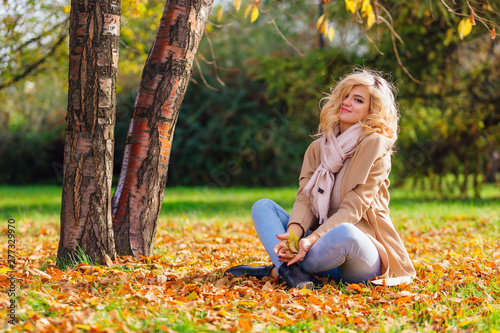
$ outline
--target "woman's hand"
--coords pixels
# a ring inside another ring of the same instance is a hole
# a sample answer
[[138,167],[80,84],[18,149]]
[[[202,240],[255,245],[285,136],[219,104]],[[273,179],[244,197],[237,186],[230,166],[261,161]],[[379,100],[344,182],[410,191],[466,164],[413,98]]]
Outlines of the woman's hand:
[[281,241],[274,247],[273,253],[278,254],[279,261],[288,262],[294,258],[296,254],[293,253],[288,249],[287,242],[290,236],[290,231],[292,231],[300,238],[303,233],[302,227],[298,224],[289,224],[288,230],[286,233],[275,236]]
[[[278,260],[285,262],[288,262],[294,258],[295,254],[291,252],[288,248],[286,244],[286,240],[281,240],[274,248],[274,253],[279,255],[278,256]],[[284,237],[289,233],[284,233],[286,234],[278,235],[277,236],[280,240],[280,237]]]
[[[313,233],[307,237],[300,239],[298,245],[300,251],[296,254],[290,252],[286,244],[290,234],[289,230],[284,234],[276,235],[277,238],[281,240],[274,248],[274,253],[278,255],[278,259],[291,265],[299,261],[302,261],[309,250],[320,237],[317,233]],[[300,238],[303,232],[302,227],[297,224],[291,224],[288,229],[292,229]]]
[[295,263],[303,260],[306,254],[309,250],[320,237],[318,234],[314,233],[307,237],[300,239],[299,244],[299,251],[291,260],[287,261],[289,266]]

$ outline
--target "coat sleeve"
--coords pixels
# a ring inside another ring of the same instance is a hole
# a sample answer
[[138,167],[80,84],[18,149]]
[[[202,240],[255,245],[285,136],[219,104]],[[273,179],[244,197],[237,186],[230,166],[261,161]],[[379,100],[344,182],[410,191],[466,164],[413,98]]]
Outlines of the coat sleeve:
[[288,225],[295,223],[299,224],[303,228],[304,234],[317,219],[312,212],[310,199],[302,191],[312,176],[320,162],[320,157],[319,148],[320,140],[315,140],[308,148],[305,153],[302,167],[299,179],[299,187],[289,220]]
[[355,224],[359,222],[378,194],[382,184],[387,180],[391,168],[390,149],[390,144],[384,140],[380,140],[375,137],[370,136],[367,141],[361,144],[356,158],[354,158],[349,162],[355,164],[351,168],[349,178],[356,179],[354,183],[347,180],[345,175],[343,181],[350,183],[344,196],[337,212],[331,216],[314,231],[321,237],[330,230],[343,223],[350,223]]

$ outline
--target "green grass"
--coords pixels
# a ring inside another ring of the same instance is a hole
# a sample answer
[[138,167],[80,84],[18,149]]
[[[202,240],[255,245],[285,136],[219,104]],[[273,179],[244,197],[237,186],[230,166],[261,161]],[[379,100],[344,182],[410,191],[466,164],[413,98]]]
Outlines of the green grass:
[[[288,211],[291,210],[296,193],[296,187],[271,188],[186,188],[179,187],[166,189],[161,212],[161,218],[188,220],[203,220],[207,221],[236,218],[244,220],[250,219],[250,211],[254,202],[261,198],[268,198],[275,201]],[[498,219],[500,212],[500,190],[498,186],[492,185],[485,185],[481,199],[438,199],[436,193],[406,188],[391,188],[391,215],[396,222],[401,219],[418,218],[423,217],[430,220],[437,218],[460,216],[494,216]],[[5,220],[12,218],[19,220],[59,222],[59,217],[61,205],[61,188],[57,186],[8,186],[2,185],[0,189],[0,219]]]
[[[28,311],[19,311],[19,317],[25,325],[17,328],[29,330],[39,316],[56,320],[63,315],[69,318],[69,312],[87,310],[96,314],[89,324],[119,328],[118,322],[135,331],[161,331],[166,327],[182,332],[210,331],[215,328],[206,323],[206,310],[195,307],[186,312],[181,305],[152,306],[128,295],[124,301],[118,291],[127,284],[135,294],[149,284],[134,275],[139,272],[156,276],[165,270],[179,275],[183,284],[203,286],[210,285],[222,277],[223,270],[236,262],[245,263],[262,262],[268,256],[259,248],[257,237],[251,226],[251,208],[256,199],[271,198],[288,211],[292,208],[296,192],[296,187],[282,188],[166,188],[155,244],[156,266],[145,265],[140,262],[124,263],[111,269],[103,268],[103,277],[123,276],[124,281],[112,286],[104,286],[76,277],[74,281],[40,280],[38,276],[26,275],[18,295]],[[391,216],[400,231],[416,267],[419,280],[407,290],[425,296],[422,300],[415,300],[410,308],[392,303],[388,306],[364,302],[372,296],[373,287],[358,294],[351,292],[346,286],[338,285],[323,289],[318,297],[323,303],[341,294],[356,305],[342,304],[342,313],[364,311],[366,320],[376,323],[379,331],[396,332],[407,330],[427,331],[442,328],[491,332],[499,329],[500,308],[498,302],[498,274],[494,273],[498,264],[498,235],[500,231],[500,191],[498,187],[489,185],[484,188],[481,199],[441,199],[438,194],[405,187],[391,190]],[[16,219],[16,243],[19,256],[30,256],[30,264],[42,271],[49,271],[54,268],[57,245],[61,196],[61,188],[56,186],[0,186],[0,219],[6,222],[10,219]],[[252,321],[264,332],[316,332],[318,326],[327,331],[359,330],[360,326],[341,316],[329,315],[328,318],[303,319],[293,322],[277,323]],[[66,307],[60,308],[67,298],[64,294],[65,287],[80,288],[85,297],[75,298]],[[234,318],[256,311],[249,305],[237,306],[229,310]],[[305,296],[287,296],[291,300],[306,305]],[[227,286],[225,290],[246,286],[243,280]],[[182,288],[174,290],[173,299],[177,301],[182,294]],[[79,276],[72,264],[68,262],[70,275]],[[260,301],[260,291],[248,299]],[[75,262],[87,262],[85,256],[80,256]],[[211,316],[220,309],[215,303]],[[216,331],[229,331],[220,325]],[[484,299],[483,303],[474,303],[476,299]]]
[[87,255],[79,245],[77,245],[77,248],[75,253],[69,254],[67,258],[62,258],[58,264],[58,265],[61,270],[66,270],[73,267],[77,266],[82,263],[85,264],[89,265],[93,265],[95,264],[95,260]]
[[49,221],[59,220],[60,209],[61,205],[61,188],[58,186],[10,186],[2,185],[0,188],[0,219],[5,220],[12,218],[18,220],[38,220]]

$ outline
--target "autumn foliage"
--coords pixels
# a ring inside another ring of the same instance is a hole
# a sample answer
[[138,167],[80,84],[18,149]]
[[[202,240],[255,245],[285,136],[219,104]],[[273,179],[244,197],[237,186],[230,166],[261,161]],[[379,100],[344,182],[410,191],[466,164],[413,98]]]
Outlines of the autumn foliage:
[[[223,271],[233,265],[241,263],[256,265],[268,264],[268,257],[260,245],[248,214],[242,218],[219,218],[217,214],[193,220],[182,213],[173,218],[161,217],[153,255],[148,258],[121,257],[107,266],[93,266],[83,263],[64,270],[54,264],[58,233],[56,221],[37,221],[29,219],[18,223],[21,243],[17,265],[18,291],[17,325],[8,325],[5,315],[8,299],[5,293],[0,293],[1,327],[9,331],[50,332],[151,332],[155,331],[176,332],[222,331],[227,332],[329,332],[337,330],[372,331],[479,331],[494,332],[498,331],[499,297],[500,244],[495,236],[498,230],[498,215],[486,215],[482,217],[461,215],[437,217],[431,225],[416,206],[414,216],[395,218],[417,271],[418,277],[413,284],[396,287],[357,285],[338,285],[330,281],[319,291],[287,290],[279,280],[224,277]],[[3,260],[0,269],[0,282],[3,291],[7,286],[7,261]],[[199,209],[201,204],[192,202],[193,210]],[[2,257],[6,256],[3,242]]]

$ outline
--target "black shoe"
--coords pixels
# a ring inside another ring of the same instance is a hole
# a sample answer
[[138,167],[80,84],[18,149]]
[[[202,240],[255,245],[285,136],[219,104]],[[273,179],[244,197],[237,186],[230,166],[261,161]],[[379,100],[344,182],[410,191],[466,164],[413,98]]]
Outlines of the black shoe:
[[224,275],[227,275],[229,273],[233,275],[234,276],[242,276],[246,274],[248,276],[252,276],[261,279],[266,276],[270,277],[270,273],[275,266],[274,264],[269,266],[253,267],[246,265],[240,265],[233,267],[229,269],[224,272]]
[[295,263],[289,266],[284,262],[280,267],[278,271],[279,276],[284,280],[289,288],[294,288],[301,289],[305,288],[307,289],[320,288],[324,285],[322,282],[311,274],[305,271],[302,267]]

